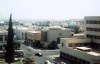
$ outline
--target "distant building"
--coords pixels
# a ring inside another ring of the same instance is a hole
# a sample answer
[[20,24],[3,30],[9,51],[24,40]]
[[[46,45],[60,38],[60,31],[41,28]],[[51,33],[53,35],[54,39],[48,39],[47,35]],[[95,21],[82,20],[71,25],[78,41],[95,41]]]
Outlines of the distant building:
[[[11,22],[13,23],[13,26],[18,26],[19,24],[19,22],[15,21]],[[10,22],[6,21],[5,20],[4,25],[8,25],[7,26],[10,24],[8,23]]]
[[0,20],[0,30],[4,30],[4,21]]
[[25,40],[25,34],[29,29],[29,28],[18,26],[20,27],[16,27],[15,31],[16,39],[21,40]]
[[67,27],[68,25],[68,20],[64,21],[52,21],[50,22],[50,26],[56,26],[54,25],[58,26]]
[[84,24],[85,26],[85,22],[84,21],[86,20],[80,19],[72,19],[68,21],[68,25],[71,26],[78,26],[79,27],[79,31],[84,32],[85,28]]
[[85,30],[85,20],[78,20],[77,23],[78,27],[79,25],[79,30],[82,32],[86,31]]
[[0,30],[0,50],[3,50],[5,48],[2,46],[5,46],[3,45],[7,43],[7,38],[8,32],[4,30]]

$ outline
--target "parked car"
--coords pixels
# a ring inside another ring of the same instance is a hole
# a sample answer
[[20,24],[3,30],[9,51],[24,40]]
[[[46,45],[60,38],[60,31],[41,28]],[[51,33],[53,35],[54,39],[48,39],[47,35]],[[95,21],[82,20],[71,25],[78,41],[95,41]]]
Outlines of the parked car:
[[42,53],[35,53],[35,56],[42,56]]
[[46,64],[51,64],[50,61],[46,60],[45,63]]

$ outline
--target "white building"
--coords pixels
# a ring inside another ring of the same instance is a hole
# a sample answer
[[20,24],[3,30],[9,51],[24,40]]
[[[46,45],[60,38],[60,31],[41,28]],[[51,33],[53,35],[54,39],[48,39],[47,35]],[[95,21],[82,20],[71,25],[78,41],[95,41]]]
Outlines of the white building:
[[85,19],[85,29],[86,27],[85,32],[87,38],[91,38],[93,42],[93,45],[96,45],[93,47],[99,47],[100,49],[100,16],[91,16],[83,18]]
[[20,26],[16,28],[15,31],[16,38],[19,40],[25,40],[25,33],[30,29],[25,27],[20,27]]
[[59,47],[60,47],[60,58],[65,60],[67,63],[70,62],[73,64],[100,64],[100,50],[98,49],[93,48],[90,46],[91,40],[92,39],[84,38],[80,39],[74,38],[61,38],[61,42],[60,40],[61,44]]
[[59,26],[52,26],[47,29],[42,30],[41,33],[41,41],[46,42],[52,43],[50,42],[55,41],[59,43],[60,43],[60,38],[64,38],[71,37],[71,30],[69,29],[63,28]]
[[59,47],[61,52],[60,53],[60,58],[63,59],[67,62],[71,62],[73,64],[100,64],[100,17],[96,16],[98,17],[91,16],[93,17],[87,17],[83,18],[85,19],[85,34],[86,38],[62,38],[60,41],[60,43]]

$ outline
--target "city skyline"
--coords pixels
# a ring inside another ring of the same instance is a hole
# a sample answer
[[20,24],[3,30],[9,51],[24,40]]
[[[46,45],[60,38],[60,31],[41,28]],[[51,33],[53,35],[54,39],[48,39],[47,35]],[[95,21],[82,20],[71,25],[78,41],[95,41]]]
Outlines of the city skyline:
[[11,13],[13,14],[13,18],[16,19],[42,19],[55,20],[59,20],[74,19],[83,19],[85,15],[86,16],[100,16],[100,6],[99,2],[100,2],[99,0],[74,0],[76,1],[70,0],[0,0],[0,19],[5,18],[9,18],[9,14]]

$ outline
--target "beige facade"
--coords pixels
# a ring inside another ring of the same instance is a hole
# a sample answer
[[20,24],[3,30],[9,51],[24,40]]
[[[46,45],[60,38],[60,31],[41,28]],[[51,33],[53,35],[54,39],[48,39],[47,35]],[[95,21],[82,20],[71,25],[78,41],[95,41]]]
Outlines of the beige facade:
[[39,31],[27,31],[26,33],[26,37],[28,42],[34,42],[36,40],[41,40],[41,32]]
[[[98,49],[91,48],[90,44],[91,40],[91,39],[84,38],[84,39],[70,38],[61,38],[60,45],[61,43],[60,47],[59,45],[61,53],[60,54],[61,58],[66,58],[68,61],[68,59],[75,64],[97,64],[95,63],[100,64],[100,50]],[[79,48],[81,49],[76,49]],[[70,45],[71,44],[73,45]]]
[[42,37],[41,35],[42,41],[46,41],[50,43],[53,41],[56,41],[56,43],[58,39],[59,40],[61,38],[66,38],[71,37],[71,30],[70,29],[66,29],[59,26],[51,26],[53,27],[49,27],[49,29],[42,30],[41,33]]
[[62,38],[60,41],[60,45],[59,45],[61,53],[60,52],[60,57],[63,58],[67,59],[69,61],[74,63],[75,64],[100,64],[100,16],[88,16],[84,18],[85,22],[85,37],[87,38]]

